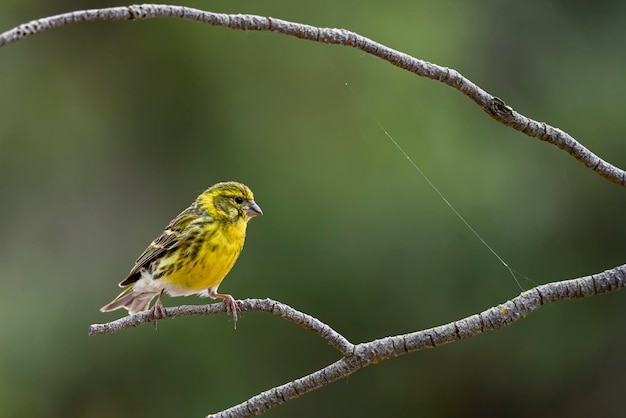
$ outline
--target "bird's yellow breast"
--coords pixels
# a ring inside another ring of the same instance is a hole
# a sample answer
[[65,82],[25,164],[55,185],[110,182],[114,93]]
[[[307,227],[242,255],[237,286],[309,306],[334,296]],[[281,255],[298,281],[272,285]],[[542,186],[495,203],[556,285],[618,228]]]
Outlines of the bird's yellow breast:
[[234,223],[224,223],[218,222],[191,235],[186,242],[180,245],[177,249],[167,256],[163,257],[156,270],[163,273],[158,281],[162,282],[168,292],[182,295],[199,293],[210,288],[216,288],[232,268],[243,248],[245,237],[246,221]]

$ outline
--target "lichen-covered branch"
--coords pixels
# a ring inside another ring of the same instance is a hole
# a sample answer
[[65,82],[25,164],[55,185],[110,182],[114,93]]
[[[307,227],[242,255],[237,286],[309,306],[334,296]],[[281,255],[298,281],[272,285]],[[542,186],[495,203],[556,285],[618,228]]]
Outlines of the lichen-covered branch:
[[[282,317],[317,333],[342,353],[343,357],[334,363],[308,375],[261,393],[240,404],[210,416],[223,418],[246,417],[257,415],[280,404],[343,378],[368,365],[405,354],[446,344],[510,325],[549,303],[571,299],[588,297],[618,290],[626,286],[626,264],[598,274],[538,286],[522,293],[513,299],[474,315],[440,326],[420,331],[388,337],[355,345],[324,323],[287,305],[268,299],[249,299],[237,301],[243,312],[267,312]],[[152,319],[148,313],[142,313],[105,324],[90,325],[89,335],[110,333],[146,323],[151,323]],[[182,306],[165,309],[168,317],[223,313],[227,310],[222,302],[200,306]]]
[[445,83],[469,97],[494,119],[529,136],[548,142],[562,149],[600,175],[612,182],[626,187],[626,172],[601,159],[568,134],[543,122],[533,120],[515,111],[500,99],[489,94],[455,70],[424,61],[393,49],[353,32],[343,29],[323,28],[267,17],[242,14],[220,14],[182,6],[147,4],[77,11],[39,19],[23,24],[0,34],[0,47],[13,43],[32,35],[51,29],[80,22],[115,20],[135,20],[165,17],[185,19],[239,30],[256,31],[271,31],[312,41],[353,47],[380,58],[392,64],[421,76]]

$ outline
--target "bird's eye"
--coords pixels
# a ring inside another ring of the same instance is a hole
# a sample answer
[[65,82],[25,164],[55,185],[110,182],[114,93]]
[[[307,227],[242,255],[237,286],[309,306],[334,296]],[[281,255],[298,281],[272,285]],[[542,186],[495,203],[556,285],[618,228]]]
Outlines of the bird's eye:
[[234,201],[238,204],[242,204],[244,199],[241,197],[235,197]]

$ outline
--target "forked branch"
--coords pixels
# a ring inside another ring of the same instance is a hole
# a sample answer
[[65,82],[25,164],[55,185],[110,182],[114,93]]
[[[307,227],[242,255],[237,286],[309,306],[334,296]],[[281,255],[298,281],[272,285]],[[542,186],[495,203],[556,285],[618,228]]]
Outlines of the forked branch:
[[[327,325],[313,317],[270,299],[248,299],[237,302],[243,312],[267,312],[280,316],[315,332],[325,339],[342,354],[342,358],[318,371],[261,393],[244,402],[208,417],[248,417],[258,415],[287,401],[346,377],[364,367],[387,359],[468,338],[484,332],[493,331],[514,323],[547,304],[563,300],[588,297],[618,290],[626,286],[626,264],[598,274],[538,286],[522,293],[513,299],[482,312],[444,325],[416,332],[388,337],[355,345]],[[95,324],[90,326],[89,334],[93,335],[114,332],[146,323],[151,323],[152,319],[146,312],[132,316],[125,317],[107,324]],[[168,317],[215,314],[227,312],[223,302],[200,306],[181,306],[167,309]]]
[[517,112],[498,98],[491,95],[453,69],[430,63],[393,49],[353,32],[344,29],[322,28],[263,16],[240,14],[220,14],[182,6],[148,4],[77,11],[39,19],[21,25],[0,34],[0,47],[47,30],[79,22],[118,20],[135,20],[165,17],[178,18],[239,30],[256,31],[271,31],[312,41],[353,47],[380,58],[394,65],[424,77],[445,83],[469,97],[494,119],[529,136],[548,142],[560,148],[606,179],[622,186],[626,186],[626,172],[601,159],[568,134],[543,122],[536,121]]

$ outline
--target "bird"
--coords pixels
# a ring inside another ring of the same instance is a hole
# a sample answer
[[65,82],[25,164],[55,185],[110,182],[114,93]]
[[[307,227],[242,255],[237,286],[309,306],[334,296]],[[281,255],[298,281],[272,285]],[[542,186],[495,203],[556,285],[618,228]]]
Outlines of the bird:
[[[191,205],[172,220],[167,226],[161,235],[154,239],[137,260],[126,278],[118,284],[125,288],[114,300],[101,308],[102,313],[123,308],[131,315],[150,310],[150,314],[156,327],[157,320],[167,316],[161,300],[164,291],[171,296],[182,296],[197,295],[214,299],[222,299],[226,306],[227,312],[232,313],[235,329],[237,324],[237,313],[239,307],[231,295],[217,293],[219,285],[232,268],[243,249],[247,226],[250,219],[262,215],[263,211],[255,201],[252,191],[244,184],[232,181],[218,183],[210,187],[200,194]],[[151,310],[150,305],[155,296],[157,300]]]

